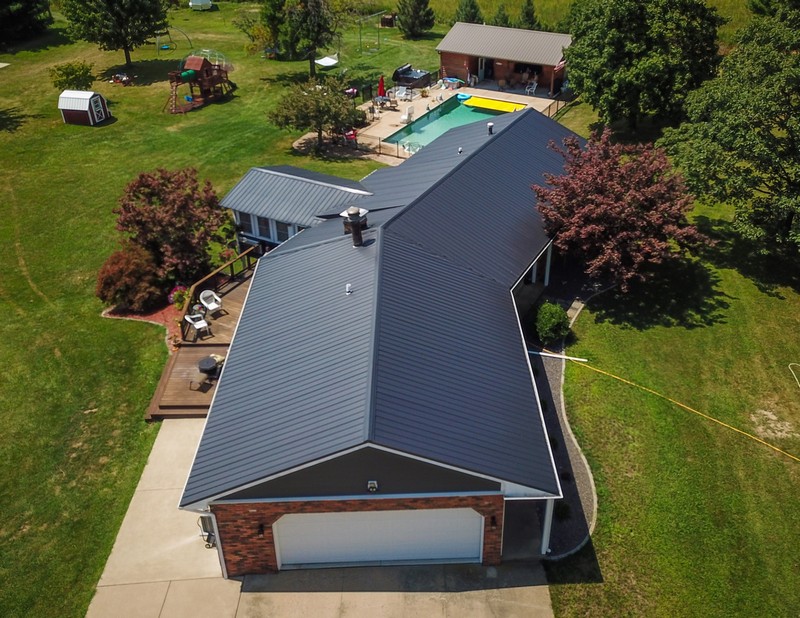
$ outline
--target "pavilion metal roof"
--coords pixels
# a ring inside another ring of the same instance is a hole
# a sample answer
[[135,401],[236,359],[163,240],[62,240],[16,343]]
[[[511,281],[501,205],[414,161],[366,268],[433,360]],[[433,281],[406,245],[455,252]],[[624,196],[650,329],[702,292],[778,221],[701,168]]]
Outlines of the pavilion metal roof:
[[571,36],[566,34],[457,22],[449,31],[436,48],[437,52],[448,52],[488,58],[509,60],[522,63],[555,66],[563,59],[563,50],[571,45]]

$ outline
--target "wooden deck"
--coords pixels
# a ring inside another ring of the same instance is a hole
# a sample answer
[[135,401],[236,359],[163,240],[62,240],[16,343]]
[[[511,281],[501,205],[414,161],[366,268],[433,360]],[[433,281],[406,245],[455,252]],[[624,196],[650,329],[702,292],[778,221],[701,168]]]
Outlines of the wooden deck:
[[205,335],[192,342],[192,333],[170,357],[165,367],[156,391],[145,416],[146,420],[157,420],[170,417],[206,417],[216,388],[216,381],[198,388],[198,382],[202,376],[198,369],[198,361],[202,358],[214,354],[225,356],[235,331],[250,284],[252,269],[241,274],[235,279],[216,289],[222,299],[223,311],[207,319],[210,325],[211,335]]

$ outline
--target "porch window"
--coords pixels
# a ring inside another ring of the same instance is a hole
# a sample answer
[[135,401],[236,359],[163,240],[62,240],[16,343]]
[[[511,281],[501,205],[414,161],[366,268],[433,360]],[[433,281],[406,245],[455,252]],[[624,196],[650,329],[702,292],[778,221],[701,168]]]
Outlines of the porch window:
[[285,222],[275,221],[276,229],[277,242],[282,242],[288,240],[290,236],[290,224],[284,223]]
[[272,237],[270,225],[270,219],[262,217],[257,217],[258,229],[258,235],[263,238],[267,239],[271,239]]
[[236,212],[237,216],[238,224],[241,230],[244,234],[248,234],[252,235],[253,229],[251,215],[248,213]]

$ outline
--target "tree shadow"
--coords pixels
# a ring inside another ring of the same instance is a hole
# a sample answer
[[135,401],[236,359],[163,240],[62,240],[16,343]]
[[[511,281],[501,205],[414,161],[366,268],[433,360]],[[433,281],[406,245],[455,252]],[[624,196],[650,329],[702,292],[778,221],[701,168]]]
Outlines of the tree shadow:
[[26,41],[19,41],[8,47],[6,51],[13,54],[18,52],[25,51],[37,52],[73,43],[73,39],[69,35],[66,27],[56,27],[50,26],[46,32],[36,37]]
[[714,240],[714,244],[703,245],[700,255],[716,267],[736,270],[742,276],[752,281],[761,292],[780,299],[785,298],[779,291],[779,287],[788,287],[800,294],[800,271],[797,267],[797,256],[765,252],[762,245],[744,238],[739,235],[728,220],[712,219],[706,216],[697,216],[695,223],[699,230]]
[[697,260],[686,259],[658,266],[652,269],[653,278],[646,283],[632,286],[628,293],[623,294],[616,288],[597,296],[591,303],[598,322],[608,322],[618,325],[625,325],[641,330],[657,326],[678,326],[686,328],[694,328],[708,326],[725,321],[725,310],[729,307],[728,296],[718,289],[719,277]]
[[288,71],[273,75],[269,75],[261,78],[261,82],[266,82],[270,84],[275,84],[283,86],[289,86],[307,81],[309,78],[308,70],[297,70],[293,71]]
[[180,69],[180,60],[176,59],[156,59],[136,62],[129,68],[123,64],[113,66],[108,68],[99,76],[106,81],[110,81],[115,74],[127,74],[132,80],[132,85],[140,85],[144,86],[162,82],[167,82],[169,78],[169,72]]
[[42,117],[38,115],[32,115],[24,113],[20,107],[13,107],[11,108],[0,109],[0,132],[14,133],[29,119],[31,118]]

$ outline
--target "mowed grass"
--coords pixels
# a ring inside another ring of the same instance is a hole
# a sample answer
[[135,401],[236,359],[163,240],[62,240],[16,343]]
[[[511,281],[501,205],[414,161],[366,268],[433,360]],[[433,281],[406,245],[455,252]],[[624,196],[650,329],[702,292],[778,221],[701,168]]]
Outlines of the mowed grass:
[[[119,241],[112,210],[126,185],[141,171],[194,166],[223,196],[252,165],[292,164],[357,180],[379,166],[374,162],[301,157],[290,150],[299,134],[270,125],[267,118],[289,83],[306,75],[307,63],[271,62],[244,52],[246,38],[230,24],[237,11],[254,9],[252,5],[220,3],[221,10],[199,13],[185,9],[171,13],[171,24],[189,34],[194,49],[213,48],[223,52],[236,67],[231,77],[238,87],[232,100],[184,115],[171,115],[162,111],[170,93],[166,75],[191,48],[185,38],[173,29],[178,50],[157,54],[154,45],[133,52],[134,68],[125,69],[121,52],[100,52],[94,45],[68,40],[60,15],[53,33],[0,58],[11,65],[0,70],[0,265],[4,276],[0,277],[0,357],[4,358],[0,384],[0,461],[3,471],[0,481],[0,616],[84,616],[159,426],[144,424],[143,417],[167,356],[163,330],[153,325],[100,318],[102,306],[94,296],[95,273]],[[96,128],[64,125],[57,109],[58,92],[52,87],[47,71],[54,64],[78,60],[91,62],[100,78],[93,87],[108,98],[116,121]],[[383,34],[381,49],[359,55],[349,34],[342,50],[342,65],[355,80],[377,78],[409,59],[434,69],[436,36],[410,46],[395,32]],[[109,76],[122,70],[137,76],[133,88],[108,83]]]
[[[592,466],[599,494],[598,521],[591,548],[548,568],[554,609],[561,616],[800,616],[800,463],[745,437],[647,393],[576,364],[567,365],[566,402],[571,422]],[[696,213],[707,228],[712,225],[722,240],[697,267],[682,269],[653,294],[624,301],[612,295],[596,297],[575,324],[576,341],[567,353],[589,359],[592,365],[652,389],[800,456],[800,390],[789,370],[789,363],[800,362],[798,273],[789,265],[773,267],[738,244],[729,245],[731,212],[705,208]]]
[[[708,0],[709,5],[716,8],[722,16],[730,21],[720,29],[720,38],[725,46],[732,44],[735,31],[747,23],[752,16],[744,0]],[[573,0],[534,0],[534,9],[539,20],[548,26],[554,27],[566,17],[568,13]],[[523,0],[478,0],[478,4],[487,23],[491,21],[496,12],[499,5],[503,4],[512,21],[518,19]],[[448,24],[452,23],[460,0],[430,0],[430,6],[436,11],[437,21]]]

